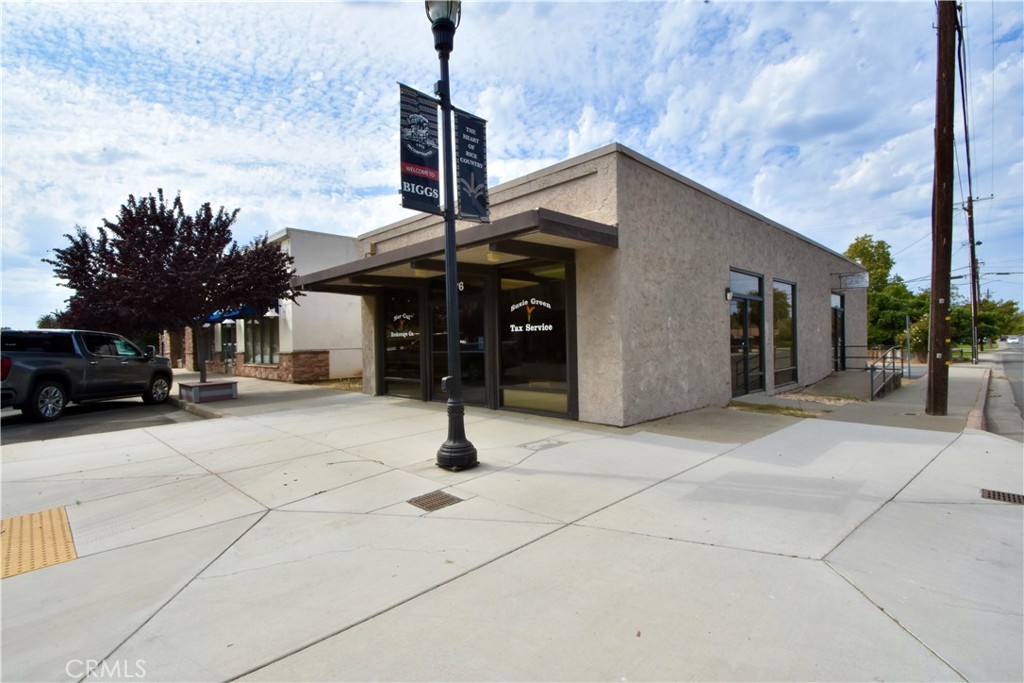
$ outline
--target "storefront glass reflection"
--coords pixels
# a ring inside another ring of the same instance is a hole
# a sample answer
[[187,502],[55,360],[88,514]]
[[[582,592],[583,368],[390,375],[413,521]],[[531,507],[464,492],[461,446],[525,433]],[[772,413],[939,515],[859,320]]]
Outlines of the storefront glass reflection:
[[500,357],[500,404],[504,407],[564,414],[568,412],[566,312],[566,274],[564,265],[555,263],[502,271],[499,303]]
[[764,377],[762,327],[763,320],[762,277],[737,271],[731,271],[730,276],[730,287],[733,293],[733,298],[730,302],[730,341],[733,396],[739,396],[764,389]]
[[[463,401],[467,405],[486,405],[485,322],[485,281],[483,277],[463,276],[459,280],[459,317],[460,353]],[[433,385],[432,396],[434,400],[447,401],[447,394],[442,391],[441,380],[448,372],[447,333],[447,319],[443,276],[431,285],[431,303],[432,351],[431,356]]]
[[420,357],[422,340],[418,307],[418,297],[413,293],[392,293],[385,297],[384,303],[385,343],[384,392],[391,395],[403,396],[417,399],[421,397],[420,376]]

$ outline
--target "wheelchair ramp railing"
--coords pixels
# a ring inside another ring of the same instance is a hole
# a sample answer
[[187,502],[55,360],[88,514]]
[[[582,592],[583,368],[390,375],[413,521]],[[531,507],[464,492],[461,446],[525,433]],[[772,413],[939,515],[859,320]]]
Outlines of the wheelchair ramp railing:
[[871,363],[868,369],[871,374],[871,388],[870,395],[872,401],[881,398],[892,391],[901,387],[904,374],[904,357],[902,348],[894,346],[885,351],[881,357]]

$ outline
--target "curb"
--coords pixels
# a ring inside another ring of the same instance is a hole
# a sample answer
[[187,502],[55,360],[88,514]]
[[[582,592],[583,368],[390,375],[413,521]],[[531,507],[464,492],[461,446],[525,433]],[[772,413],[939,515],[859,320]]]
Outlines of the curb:
[[987,431],[987,421],[985,417],[985,412],[991,379],[991,369],[984,368],[985,375],[984,386],[978,397],[974,408],[969,411],[967,419],[966,428]]
[[211,409],[197,404],[185,401],[177,397],[172,396],[168,398],[168,402],[179,409],[206,419],[222,418],[222,415]]

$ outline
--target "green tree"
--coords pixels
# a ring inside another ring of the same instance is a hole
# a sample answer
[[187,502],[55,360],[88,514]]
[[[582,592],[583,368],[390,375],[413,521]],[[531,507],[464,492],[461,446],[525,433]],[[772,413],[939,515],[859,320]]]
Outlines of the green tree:
[[929,308],[928,297],[912,293],[900,277],[892,274],[894,263],[889,244],[883,240],[876,240],[869,235],[863,235],[856,238],[844,253],[846,257],[857,262],[868,271],[869,277],[867,321],[868,325],[868,344],[874,346],[890,346],[898,344],[905,335],[908,315],[912,322],[928,314]]
[[45,314],[37,319],[36,325],[37,329],[59,329],[63,327],[61,320],[62,312],[58,311],[53,311],[55,312]]
[[[924,361],[927,357],[928,349],[929,327],[929,316],[926,314],[919,319],[913,322],[910,327],[910,345],[912,354],[916,359]],[[897,336],[897,346],[906,347],[906,330]]]
[[[247,306],[262,312],[276,305],[279,299],[295,300],[301,294],[291,286],[293,259],[262,236],[241,247],[233,241],[231,228],[240,210],[215,212],[207,202],[192,214],[185,212],[180,195],[168,204],[161,189],[139,201],[131,194],[114,221],[104,220],[96,238],[79,225],[74,235],[64,235],[71,244],[61,249],[54,249],[54,259],[42,259],[53,266],[63,285],[74,291],[60,322],[67,326],[111,330],[136,338],[168,329],[192,328],[196,340],[204,319],[218,311],[240,309]],[[205,363],[200,362],[200,375],[205,382]]]
[[866,269],[869,275],[869,291],[879,291],[889,284],[892,269],[894,265],[894,260],[891,254],[891,247],[886,241],[873,239],[870,235],[863,235],[856,238],[844,252],[846,257],[857,262]]
[[920,297],[912,293],[898,276],[893,282],[874,290],[868,289],[868,344],[890,346],[897,343],[897,336],[905,331],[908,315],[913,320],[927,314],[928,310],[927,300],[922,304]]
[[995,301],[985,298],[978,301],[978,337],[986,337],[990,339],[998,339],[998,336],[1024,333],[1024,314],[1020,311],[1017,303],[1013,301]]

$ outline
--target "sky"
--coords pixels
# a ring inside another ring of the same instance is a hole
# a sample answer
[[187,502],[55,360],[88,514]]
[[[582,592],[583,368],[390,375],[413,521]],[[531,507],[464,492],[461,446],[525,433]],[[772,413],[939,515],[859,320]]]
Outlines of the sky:
[[[32,329],[40,316],[61,309],[70,294],[44,262],[78,225],[94,231],[132,195],[179,194],[191,213],[204,203],[240,210],[233,234],[238,243],[288,227],[349,235],[361,234],[415,214],[399,206],[399,81],[429,94],[438,78],[438,60],[422,2],[2,2],[2,197],[0,325]],[[489,182],[492,187],[615,141],[839,253],[865,233],[890,245],[897,273],[915,290],[929,287],[936,76],[936,9],[933,2],[480,2],[465,1],[450,64],[453,105],[487,120]],[[968,273],[966,198],[975,197],[975,228],[983,294],[1024,304],[1024,3],[964,2],[967,127],[957,94],[957,155],[952,274]],[[970,290],[964,277],[953,281],[965,296]],[[964,140],[970,142],[970,191]]]

